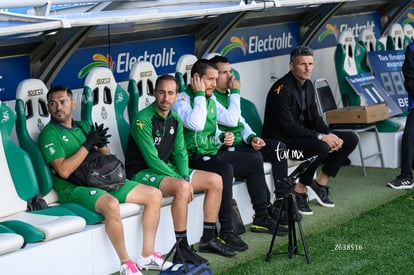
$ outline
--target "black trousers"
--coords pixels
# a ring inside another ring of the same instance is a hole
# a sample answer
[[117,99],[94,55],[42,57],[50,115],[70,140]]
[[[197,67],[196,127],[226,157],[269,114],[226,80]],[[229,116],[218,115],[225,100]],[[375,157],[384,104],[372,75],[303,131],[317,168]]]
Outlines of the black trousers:
[[263,167],[263,158],[260,152],[254,151],[230,151],[225,149],[218,151],[217,156],[207,156],[197,155],[190,157],[189,164],[190,168],[214,172],[222,176],[223,184],[222,202],[219,213],[219,219],[221,226],[221,231],[231,228],[232,194],[233,177],[246,179],[246,184],[254,210],[256,215],[267,215],[267,208],[270,202],[269,191],[266,184]]
[[401,149],[401,176],[407,177],[412,179],[412,171],[414,163],[413,161],[414,147],[414,109],[411,109],[407,117],[405,126],[402,138]]
[[294,139],[288,140],[285,142],[288,149],[289,156],[294,156],[300,159],[305,159],[317,155],[317,159],[310,165],[306,172],[301,175],[299,179],[300,183],[306,185],[310,185],[312,181],[315,171],[323,163],[322,172],[331,177],[335,177],[337,174],[340,168],[344,163],[348,156],[355,148],[358,142],[358,137],[353,132],[337,131],[332,132],[344,141],[342,148],[336,152],[329,153],[329,146],[324,142],[312,137],[301,137]]
[[[266,145],[258,151],[254,150],[250,145],[244,143],[241,145],[235,147],[237,151],[243,151],[252,153],[257,154],[259,151],[261,156],[261,162],[268,162],[272,164],[272,174],[275,187],[275,192],[276,198],[280,198],[289,191],[289,188],[284,185],[281,185],[279,180],[281,180],[287,177],[288,163],[287,165],[288,160],[285,152],[287,148],[285,144],[279,140],[271,139],[264,139]],[[270,200],[270,194],[271,193],[267,192],[267,202],[271,201]],[[260,156],[256,157],[260,158]]]

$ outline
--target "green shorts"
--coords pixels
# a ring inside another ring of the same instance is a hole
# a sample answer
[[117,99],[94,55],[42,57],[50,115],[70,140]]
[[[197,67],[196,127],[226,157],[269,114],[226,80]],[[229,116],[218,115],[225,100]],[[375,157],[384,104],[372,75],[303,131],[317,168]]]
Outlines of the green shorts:
[[126,180],[124,185],[120,188],[116,190],[108,192],[102,189],[83,186],[78,186],[71,183],[58,177],[54,177],[54,188],[58,195],[60,203],[78,203],[93,211],[96,211],[95,206],[97,201],[102,195],[106,194],[110,194],[118,199],[119,203],[124,203],[127,196],[134,187],[140,183],[130,180]]
[[[163,179],[168,176],[164,175],[158,174],[151,169],[144,169],[146,170],[142,170],[133,176],[132,179],[133,181],[145,184],[146,185],[154,187],[159,189],[160,184]],[[190,178],[195,170],[189,169],[190,174]],[[170,166],[176,173],[176,167],[171,165]]]

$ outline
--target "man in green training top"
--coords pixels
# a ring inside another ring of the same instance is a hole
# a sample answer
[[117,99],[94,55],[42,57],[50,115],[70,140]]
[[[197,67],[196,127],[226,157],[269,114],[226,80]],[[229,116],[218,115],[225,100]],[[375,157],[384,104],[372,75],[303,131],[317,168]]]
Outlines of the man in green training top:
[[[51,119],[39,135],[38,144],[46,160],[53,172],[54,188],[58,195],[60,202],[65,203],[78,203],[103,215],[105,219],[105,229],[109,238],[117,253],[121,263],[120,274],[142,275],[138,268],[148,268],[148,263],[152,263],[151,268],[160,269],[164,261],[160,253],[154,251],[155,236],[159,221],[162,196],[159,190],[127,179],[124,185],[117,190],[109,191],[93,187],[79,186],[68,181],[69,176],[78,168],[92,150],[109,155],[107,130],[100,126],[95,129],[85,121],[74,121],[72,114],[76,106],[71,89],[63,86],[56,86],[51,88],[47,94],[47,104]],[[141,256],[136,262],[131,259],[127,253],[119,204],[125,202],[145,205],[142,217],[143,233],[143,244]],[[168,262],[162,266],[164,270],[172,265]]]
[[[216,236],[216,222],[221,202],[222,186],[222,181],[219,175],[205,171],[189,169],[187,152],[184,139],[182,122],[178,115],[170,110],[170,109],[178,94],[178,85],[176,79],[169,75],[162,75],[157,79],[154,92],[155,102],[138,112],[131,124],[131,129],[127,147],[126,160],[126,167],[127,177],[161,189],[164,196],[174,196],[171,209],[173,218],[176,238],[181,240],[182,249],[186,256],[196,259],[201,262],[207,261],[196,254],[189,246],[187,238],[187,221],[188,203],[194,199],[194,192],[205,191],[203,234],[199,244],[199,251],[214,253],[227,257],[237,255],[234,250],[222,244]],[[174,262],[178,262],[176,253]]]
[[[222,56],[217,55],[209,60],[217,65],[219,72],[219,76],[217,80],[217,85],[214,91],[214,97],[218,105],[217,119],[220,129],[224,131],[228,131],[233,133],[235,137],[233,144],[234,150],[250,153],[250,158],[252,163],[257,163],[258,166],[263,167],[263,161],[272,163],[272,174],[275,187],[275,193],[276,199],[271,207],[268,208],[270,215],[276,220],[279,216],[279,212],[282,211],[280,224],[287,224],[287,209],[281,209],[283,198],[290,191],[288,187],[281,183],[283,179],[287,177],[287,159],[284,153],[286,149],[286,144],[275,139],[263,139],[254,132],[241,114],[240,99],[240,80],[237,80],[233,74],[232,67],[227,58]],[[258,169],[257,173],[264,173],[264,169]],[[268,202],[270,206],[270,194],[268,191]],[[252,184],[258,187],[258,183],[246,182]],[[287,230],[284,228],[278,228],[281,232]],[[266,182],[262,182],[260,186],[265,186]],[[265,178],[264,175],[259,178]],[[232,84],[237,82],[237,85]],[[253,188],[247,189],[252,190]]]

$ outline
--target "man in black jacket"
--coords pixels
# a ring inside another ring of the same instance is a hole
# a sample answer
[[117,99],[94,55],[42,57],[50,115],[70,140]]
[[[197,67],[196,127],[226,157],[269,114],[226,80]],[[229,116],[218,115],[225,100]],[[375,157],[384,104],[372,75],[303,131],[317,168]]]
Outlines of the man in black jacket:
[[408,112],[401,144],[401,172],[396,178],[388,182],[388,186],[394,189],[412,189],[414,186],[412,179],[412,172],[414,160],[414,90],[414,43],[410,43],[405,50],[405,57],[402,69],[404,77],[404,82],[405,88],[408,94]]
[[[334,204],[329,198],[329,190],[327,186],[330,177],[335,177],[344,162],[357,144],[359,138],[352,132],[333,131],[328,127],[319,113],[316,105],[314,88],[310,78],[314,65],[312,48],[301,46],[296,48],[291,52],[289,66],[291,71],[273,84],[268,93],[266,103],[262,136],[266,138],[273,138],[283,141],[289,149],[289,157],[303,159],[317,155],[317,158],[299,178],[299,183],[295,185],[296,198],[299,212],[306,215],[310,215],[314,212],[308,207],[307,186],[313,190],[320,205],[333,208]],[[314,174],[318,166],[324,164],[319,174],[313,179]]]

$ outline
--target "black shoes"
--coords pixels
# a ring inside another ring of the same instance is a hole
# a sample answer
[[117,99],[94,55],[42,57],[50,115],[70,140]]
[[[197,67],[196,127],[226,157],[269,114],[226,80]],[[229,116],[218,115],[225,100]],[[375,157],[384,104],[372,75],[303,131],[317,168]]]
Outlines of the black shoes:
[[333,202],[329,199],[328,194],[329,196],[329,187],[320,185],[314,180],[312,180],[312,182],[310,186],[310,188],[314,191],[316,199],[321,206],[328,207],[333,207],[335,206]]
[[177,252],[176,251],[173,257],[173,264],[178,263],[189,262],[193,263],[197,265],[204,263],[208,265],[209,264],[208,260],[196,254],[195,250],[191,247],[180,242],[179,247],[183,259],[181,258]]
[[303,215],[312,215],[313,213],[312,209],[309,207],[308,202],[308,197],[307,193],[295,193],[296,201],[299,213]]
[[200,252],[213,253],[223,256],[227,257],[231,257],[236,255],[237,254],[235,250],[221,243],[219,239],[218,238],[214,238],[207,242],[201,239],[199,243],[199,250]]
[[234,232],[228,231],[230,232],[220,232],[218,238],[221,243],[237,251],[243,251],[248,249],[248,245],[236,234]]
[[[269,216],[265,215],[267,216],[255,216],[253,222],[251,226],[251,230],[252,232],[261,233],[265,233],[274,234],[274,233],[276,229],[276,221]],[[278,236],[284,236],[288,234],[288,229],[285,227],[279,224],[276,234]]]

